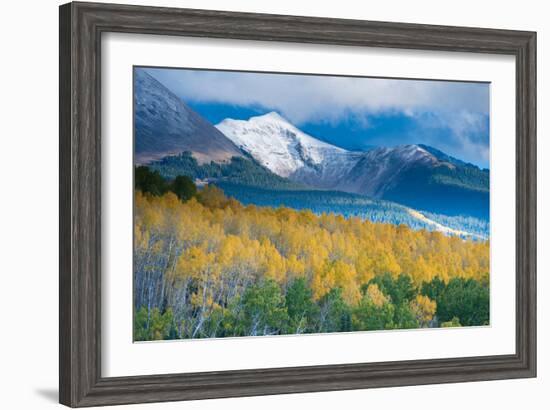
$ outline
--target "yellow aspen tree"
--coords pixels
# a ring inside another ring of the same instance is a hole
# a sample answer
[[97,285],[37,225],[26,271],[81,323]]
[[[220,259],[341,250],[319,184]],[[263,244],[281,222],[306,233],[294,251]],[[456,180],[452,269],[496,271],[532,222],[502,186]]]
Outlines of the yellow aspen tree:
[[410,306],[411,310],[416,317],[421,327],[426,327],[433,318],[436,311],[437,306],[436,302],[423,295],[417,295],[415,299],[410,302]]
[[367,288],[366,293],[365,293],[368,298],[375,306],[380,307],[381,307],[389,301],[388,299],[379,288],[377,284],[370,284]]

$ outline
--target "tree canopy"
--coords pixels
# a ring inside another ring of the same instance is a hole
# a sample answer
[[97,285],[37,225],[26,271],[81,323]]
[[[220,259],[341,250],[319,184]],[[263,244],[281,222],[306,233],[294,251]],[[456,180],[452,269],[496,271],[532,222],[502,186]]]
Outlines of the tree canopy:
[[405,226],[371,222],[332,214],[315,215],[311,211],[243,205],[212,185],[198,190],[190,179],[182,178],[161,183],[156,172],[138,168],[136,172],[134,239],[134,339],[139,340],[247,336],[354,331],[427,327],[472,326],[489,324],[489,243],[449,237],[437,232],[415,231]]

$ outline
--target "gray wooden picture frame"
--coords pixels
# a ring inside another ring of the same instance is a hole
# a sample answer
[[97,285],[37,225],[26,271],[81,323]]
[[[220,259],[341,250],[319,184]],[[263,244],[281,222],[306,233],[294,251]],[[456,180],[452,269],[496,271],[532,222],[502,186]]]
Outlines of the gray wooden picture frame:
[[[273,15],[88,3],[70,3],[60,7],[60,270],[59,275],[60,313],[60,403],[73,407],[290,393],[536,377],[536,33],[532,32]],[[101,35],[108,32],[187,36],[408,49],[504,54],[516,56],[516,220],[509,223],[516,223],[516,354],[477,357],[333,365],[107,378],[101,376],[101,148],[101,98],[100,93]]]

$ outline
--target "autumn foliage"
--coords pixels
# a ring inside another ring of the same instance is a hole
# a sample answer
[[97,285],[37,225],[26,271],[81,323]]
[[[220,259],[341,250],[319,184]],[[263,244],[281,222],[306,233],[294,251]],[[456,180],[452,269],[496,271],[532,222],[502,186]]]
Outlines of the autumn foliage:
[[424,230],[415,231],[405,226],[377,223],[331,214],[316,215],[309,211],[298,211],[287,208],[244,206],[215,187],[208,185],[188,200],[171,192],[158,195],[136,191],[135,201],[134,286],[134,339],[139,340],[243,336],[469,325],[488,324],[489,243],[462,239]]

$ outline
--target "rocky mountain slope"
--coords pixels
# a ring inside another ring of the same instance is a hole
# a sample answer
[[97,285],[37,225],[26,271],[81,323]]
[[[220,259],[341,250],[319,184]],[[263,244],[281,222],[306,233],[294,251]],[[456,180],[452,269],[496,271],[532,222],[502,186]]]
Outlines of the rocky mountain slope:
[[211,161],[226,162],[233,157],[240,157],[244,155],[237,147],[209,122],[193,110],[179,98],[143,69],[136,67],[134,75],[134,102],[135,162],[141,165],[171,155],[177,155],[183,152],[191,152],[199,163],[207,163]]

